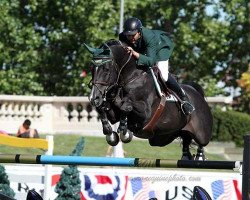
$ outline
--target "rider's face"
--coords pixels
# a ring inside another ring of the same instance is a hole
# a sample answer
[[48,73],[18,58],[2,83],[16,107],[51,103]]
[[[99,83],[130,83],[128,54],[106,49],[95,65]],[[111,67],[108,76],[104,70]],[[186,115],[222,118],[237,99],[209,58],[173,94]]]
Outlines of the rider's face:
[[135,33],[137,34],[132,35],[128,35],[126,36],[130,43],[135,44],[137,40],[141,37],[140,32]]

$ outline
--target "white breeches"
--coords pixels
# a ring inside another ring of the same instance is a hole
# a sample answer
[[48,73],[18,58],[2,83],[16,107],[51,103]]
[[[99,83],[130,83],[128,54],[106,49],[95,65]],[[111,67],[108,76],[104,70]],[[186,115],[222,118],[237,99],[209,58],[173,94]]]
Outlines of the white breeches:
[[157,65],[159,69],[164,80],[167,81],[168,79],[169,68],[168,64],[168,60],[164,61],[161,61],[157,62]]

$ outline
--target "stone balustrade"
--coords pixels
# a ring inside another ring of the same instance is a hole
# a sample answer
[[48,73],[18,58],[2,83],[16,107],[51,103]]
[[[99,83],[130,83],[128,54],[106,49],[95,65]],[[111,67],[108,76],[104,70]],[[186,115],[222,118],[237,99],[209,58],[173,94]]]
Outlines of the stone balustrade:
[[[11,134],[16,134],[18,127],[22,124],[25,119],[30,119],[32,123],[30,126],[37,129],[39,133],[51,134],[62,133],[71,133],[80,134],[97,135],[102,136],[102,128],[100,120],[98,118],[98,114],[94,108],[90,105],[88,97],[63,97],[53,96],[49,97],[41,96],[29,96],[7,95],[0,95],[0,130],[5,131]],[[218,99],[209,96],[206,100],[212,104],[228,104],[232,102],[227,99],[220,98]]]
[[0,130],[6,131],[8,133],[14,134],[17,132],[18,128],[23,122],[26,119],[30,119],[32,123],[30,126],[37,129],[39,133],[55,134],[58,133],[95,134],[102,134],[102,129],[101,124],[98,118],[98,114],[95,109],[91,106],[87,97],[61,97],[27,96],[5,95],[0,95]]

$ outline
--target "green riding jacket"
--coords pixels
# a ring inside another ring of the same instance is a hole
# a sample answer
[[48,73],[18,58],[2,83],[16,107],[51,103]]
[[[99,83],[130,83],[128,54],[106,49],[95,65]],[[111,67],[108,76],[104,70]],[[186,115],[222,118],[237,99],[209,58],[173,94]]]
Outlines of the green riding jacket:
[[126,43],[127,44],[140,54],[138,61],[137,59],[137,64],[140,65],[144,65],[150,67],[151,67],[158,61],[163,61],[168,60],[172,53],[174,46],[172,39],[169,36],[166,32],[158,30],[153,30],[143,27],[142,28],[141,33],[141,37],[137,42],[135,45],[130,43],[127,39],[125,35],[122,33],[119,34],[119,40]]

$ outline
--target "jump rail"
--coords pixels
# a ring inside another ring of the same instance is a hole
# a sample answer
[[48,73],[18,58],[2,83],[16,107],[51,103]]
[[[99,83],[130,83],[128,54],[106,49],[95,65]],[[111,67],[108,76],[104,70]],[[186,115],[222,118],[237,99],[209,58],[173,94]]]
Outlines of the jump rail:
[[44,155],[25,155],[15,154],[17,155],[9,154],[0,154],[0,163],[12,163],[35,164],[43,164],[66,165],[77,165],[100,166],[112,166],[135,167],[147,167],[170,168],[188,168],[211,169],[229,169],[240,168],[242,163],[239,161],[203,161],[175,160],[158,159],[136,158],[122,158],[100,157],[88,157],[76,156]]
[[133,158],[121,158],[99,157],[92,157],[70,156],[64,156],[54,155],[56,156],[48,155],[36,155],[4,154],[0,154],[0,163],[12,163],[35,164],[43,164],[66,165],[74,165],[109,166],[113,166],[136,167],[152,167],[175,168],[187,168],[210,169],[232,169],[236,168],[240,169],[242,164],[242,200],[248,200],[250,196],[250,140],[250,135],[244,135],[244,141],[243,162],[239,161],[193,161],[175,160],[155,159]]
[[[53,136],[49,135],[46,136],[46,139],[32,138],[20,138],[13,136],[11,136],[0,134],[0,145],[13,146],[13,147],[30,148],[42,149],[47,152],[45,153],[48,155],[52,155],[54,146]],[[46,175],[45,178],[45,189],[44,193],[45,195],[45,199],[48,199],[46,195],[50,193],[49,192],[51,187],[51,178]],[[51,167],[50,165],[45,165],[45,174],[49,174]]]

